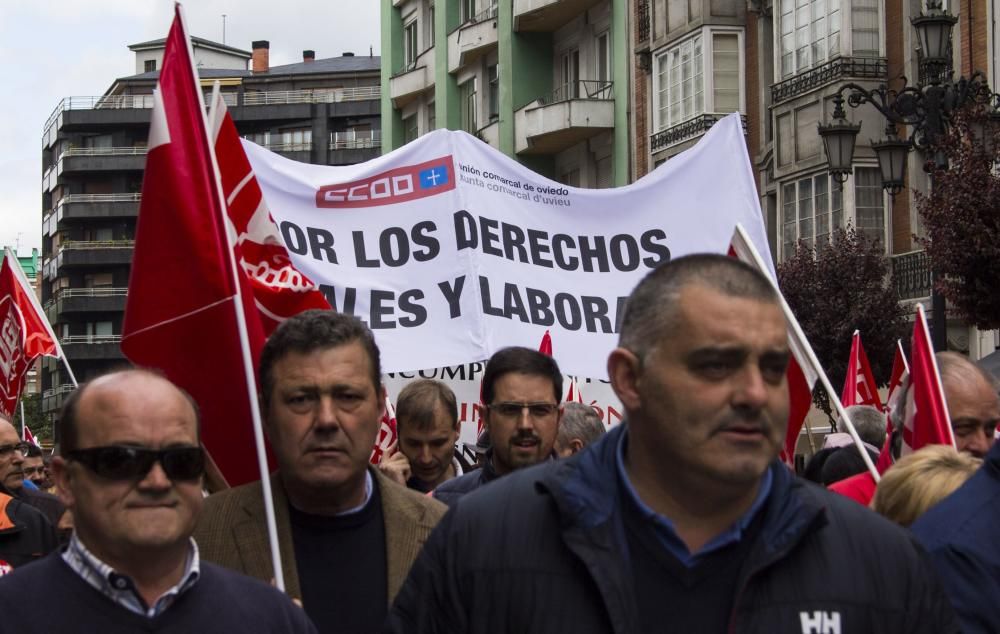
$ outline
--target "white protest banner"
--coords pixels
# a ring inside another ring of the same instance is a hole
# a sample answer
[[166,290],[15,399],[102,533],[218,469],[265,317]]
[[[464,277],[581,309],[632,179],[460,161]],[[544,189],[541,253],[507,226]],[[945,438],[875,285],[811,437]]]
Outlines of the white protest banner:
[[696,252],[726,253],[735,224],[741,221],[762,254],[769,252],[739,115],[734,114],[717,123],[696,145],[633,184],[616,189],[592,190],[564,186],[537,174],[464,132],[436,130],[386,155],[356,166],[334,167],[297,163],[245,142],[247,154],[295,266],[321,287],[334,309],[359,315],[373,330],[380,348],[385,373],[463,365],[485,359],[498,349],[512,345],[535,347],[547,328],[559,344],[556,358],[564,372],[582,377],[606,378],[606,357],[614,345],[625,299],[643,274],[669,258]]

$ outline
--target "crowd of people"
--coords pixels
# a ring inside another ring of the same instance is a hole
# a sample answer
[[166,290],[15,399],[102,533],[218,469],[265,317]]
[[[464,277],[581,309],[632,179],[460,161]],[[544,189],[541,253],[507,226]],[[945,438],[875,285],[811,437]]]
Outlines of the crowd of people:
[[[629,296],[617,346],[607,358],[609,380],[625,411],[625,422],[608,431],[591,407],[562,402],[563,378],[556,359],[525,347],[504,348],[488,359],[482,381],[483,429],[474,462],[458,449],[459,419],[455,394],[441,381],[411,381],[396,398],[397,444],[377,466],[368,462],[386,403],[379,352],[370,329],[351,315],[311,310],[285,321],[269,338],[258,362],[262,419],[277,467],[269,479],[281,571],[275,571],[262,482],[206,493],[198,404],[159,373],[145,369],[118,370],[84,383],[66,399],[58,420],[58,450],[47,465],[38,449],[21,441],[12,422],[0,419],[0,574],[0,623],[11,632],[630,632],[1000,632],[1000,543],[992,532],[1000,507],[1000,445],[992,445],[1000,410],[996,380],[959,354],[939,353],[942,381],[958,447],[931,446],[901,457],[900,445],[914,402],[904,387],[891,404],[889,443],[898,459],[877,486],[854,445],[832,434],[798,477],[778,458],[787,427],[789,343],[779,297],[768,278],[734,258],[698,254],[670,261],[649,273]],[[874,462],[887,441],[886,418],[877,409],[856,406],[847,411]]]

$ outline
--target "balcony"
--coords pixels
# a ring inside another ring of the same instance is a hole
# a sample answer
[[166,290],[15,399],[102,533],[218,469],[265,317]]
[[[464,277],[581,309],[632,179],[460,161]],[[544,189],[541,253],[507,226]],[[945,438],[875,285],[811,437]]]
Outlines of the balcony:
[[448,73],[454,73],[477,60],[497,47],[498,43],[497,14],[497,5],[493,5],[461,25],[448,36]]
[[332,165],[346,165],[364,162],[377,157],[381,152],[381,130],[349,130],[345,131],[332,132],[330,136],[328,163]]
[[637,49],[644,45],[644,50],[648,50],[648,44],[650,37],[651,30],[650,9],[650,0],[638,0],[636,4],[636,19],[637,23],[636,40]]
[[72,384],[62,384],[57,387],[44,390],[42,394],[42,411],[49,412],[57,410],[61,408],[63,401],[75,388]]
[[484,127],[478,130],[476,136],[483,141],[495,149],[499,149],[499,120],[495,120]]
[[245,93],[241,103],[237,102],[235,105],[250,106],[331,103],[338,103],[348,101],[356,101],[379,100],[381,96],[381,86],[365,86],[354,88],[341,88],[306,90],[278,91],[262,91]]
[[886,81],[888,76],[887,71],[887,60],[883,58],[862,58],[840,57],[815,68],[802,71],[783,81],[773,85],[771,89],[772,103],[778,104],[830,84],[852,79],[870,79]]
[[62,244],[55,258],[48,261],[55,263],[53,269],[53,276],[63,267],[71,268],[76,267],[101,267],[131,264],[134,240],[110,240],[108,241],[67,241]]
[[[712,126],[722,118],[728,115],[728,113],[706,113],[650,135],[650,152],[654,153],[680,143],[700,136],[707,132]],[[745,135],[747,123],[745,115],[741,115],[743,129]]]
[[257,144],[271,151],[282,155],[287,158],[301,162],[309,162],[313,146],[312,141],[288,142],[284,142],[279,140],[275,140]]
[[604,82],[592,80],[581,80],[558,87],[550,96],[532,102],[515,113],[515,152],[519,154],[554,154],[614,127],[613,82]]
[[56,323],[63,320],[58,319],[59,315],[82,313],[114,313],[124,311],[128,288],[123,287],[98,287],[94,288],[63,288],[55,292],[54,297],[45,304],[46,315],[51,323]]
[[395,108],[401,108],[408,104],[425,91],[434,87],[435,75],[435,47],[431,46],[419,55],[400,72],[390,78],[390,97]]
[[916,301],[928,299],[931,294],[932,279],[928,256],[925,251],[922,250],[891,256],[892,274],[899,297],[901,301]]
[[124,360],[125,358],[120,349],[121,335],[74,335],[60,337],[61,345],[67,357],[71,361],[112,360]]
[[146,155],[148,150],[146,146],[131,146],[129,147],[69,148],[59,156],[56,169],[57,175],[67,172],[121,171],[125,170],[142,171],[145,166]]
[[550,32],[555,31],[568,23],[573,19],[604,0],[513,0],[514,31],[531,31]]
[[97,218],[137,218],[141,193],[126,193],[124,194],[79,194],[67,195],[60,199],[53,210],[43,218],[43,234],[50,236],[55,235],[62,220],[87,220]]

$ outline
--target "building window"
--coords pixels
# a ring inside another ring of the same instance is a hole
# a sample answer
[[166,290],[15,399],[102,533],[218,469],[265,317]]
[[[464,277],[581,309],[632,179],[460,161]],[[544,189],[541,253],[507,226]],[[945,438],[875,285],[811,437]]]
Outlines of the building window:
[[851,9],[851,34],[853,55],[860,57],[878,57],[880,53],[880,44],[879,40],[880,26],[879,4],[878,0],[852,0]]
[[596,41],[596,58],[597,80],[603,86],[607,82],[611,81],[612,71],[612,58],[609,33],[606,31],[597,36]]
[[460,18],[462,23],[470,21],[476,16],[476,0],[461,0],[460,11]]
[[415,17],[404,25],[404,69],[409,70],[415,66],[418,53],[418,40],[417,35],[418,23]]
[[416,139],[418,136],[417,116],[414,112],[414,114],[403,119],[404,143],[408,143]]
[[782,0],[780,8],[780,69],[782,77],[787,77],[840,54],[840,35],[841,23],[840,0]]
[[498,65],[492,65],[487,68],[488,90],[488,96],[489,118],[492,123],[499,118],[499,84]]
[[432,131],[436,129],[436,115],[435,102],[431,102],[427,104],[427,132]]
[[880,172],[878,168],[863,167],[855,167],[854,171],[856,222],[858,232],[873,240],[878,240],[885,248],[884,199]]
[[312,143],[311,134],[311,128],[309,129],[299,129],[285,130],[281,132],[281,144],[275,148],[281,151],[307,151],[311,150]]
[[426,39],[428,48],[434,46],[435,42],[435,6],[432,1],[427,8],[425,23],[427,24],[426,31],[427,34]]
[[832,230],[843,226],[843,199],[841,187],[833,182],[828,174],[820,174],[784,184],[781,189],[782,197],[782,259],[786,259],[795,253],[796,241],[801,240],[810,247],[822,244],[827,241]]
[[[695,36],[657,55],[655,62],[654,87],[654,106],[657,130],[666,129],[705,113],[723,114],[738,111],[742,108],[743,94],[742,31],[704,29]],[[711,49],[703,53],[703,45],[706,41],[711,43]]]
[[579,49],[573,49],[564,53],[561,57],[559,71],[559,86],[556,92],[555,101],[560,101],[570,99],[575,99],[579,97],[580,62]]
[[156,71],[156,60],[155,59],[151,60],[144,60],[144,72],[152,72]]
[[473,77],[459,86],[461,115],[461,129],[471,134],[475,134],[478,129],[476,111],[477,113],[476,103],[477,93],[476,84],[477,78]]

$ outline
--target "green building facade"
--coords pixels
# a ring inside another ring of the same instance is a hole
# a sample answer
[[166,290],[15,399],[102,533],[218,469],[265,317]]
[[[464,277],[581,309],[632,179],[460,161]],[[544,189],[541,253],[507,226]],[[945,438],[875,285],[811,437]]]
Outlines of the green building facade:
[[382,0],[381,23],[382,57],[382,150],[386,153],[436,128],[465,130],[541,174],[568,185],[586,187],[609,187],[627,184],[629,172],[628,114],[627,0]]

